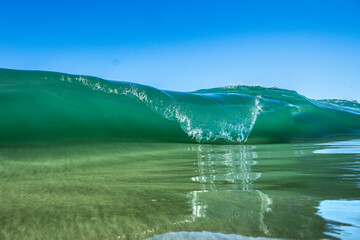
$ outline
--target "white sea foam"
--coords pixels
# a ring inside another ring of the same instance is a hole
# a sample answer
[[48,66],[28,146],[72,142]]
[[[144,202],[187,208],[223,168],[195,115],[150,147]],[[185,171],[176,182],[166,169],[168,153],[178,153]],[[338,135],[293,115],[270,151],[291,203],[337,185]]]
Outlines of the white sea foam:
[[[223,139],[229,142],[244,143],[247,139],[251,132],[258,116],[262,109],[260,104],[261,96],[253,97],[252,102],[248,101],[242,104],[228,106],[215,102],[211,102],[210,106],[203,106],[197,105],[196,101],[193,103],[178,101],[172,97],[170,93],[155,89],[147,89],[143,86],[129,83],[120,85],[116,85],[110,86],[104,83],[81,76],[72,78],[65,76],[61,76],[60,80],[70,82],[74,80],[96,91],[100,91],[109,94],[123,95],[134,99],[141,102],[161,116],[167,119],[177,121],[182,129],[190,137],[194,139],[198,142],[209,142]],[[214,109],[221,110],[214,114],[224,114],[219,118],[214,119],[212,113],[214,105],[220,106]],[[207,96],[202,96],[198,94],[197,97],[206,100]]]

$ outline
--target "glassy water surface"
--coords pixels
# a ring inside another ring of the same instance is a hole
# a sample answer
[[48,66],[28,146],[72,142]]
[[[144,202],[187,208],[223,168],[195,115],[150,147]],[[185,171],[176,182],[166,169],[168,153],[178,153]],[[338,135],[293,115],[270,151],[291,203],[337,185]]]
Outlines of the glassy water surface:
[[250,237],[292,239],[360,239],[360,140],[348,140],[323,143],[244,145],[211,145],[156,143],[67,143],[0,146],[0,239],[211,239],[246,239]]

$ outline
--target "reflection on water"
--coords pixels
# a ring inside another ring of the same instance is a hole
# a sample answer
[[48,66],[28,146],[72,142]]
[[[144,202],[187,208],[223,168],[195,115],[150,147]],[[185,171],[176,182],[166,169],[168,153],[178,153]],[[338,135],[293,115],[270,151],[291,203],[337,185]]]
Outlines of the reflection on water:
[[326,225],[330,231],[327,232],[328,235],[338,238],[343,239],[352,239],[357,240],[360,236],[360,200],[350,200],[352,201],[344,200],[325,200],[320,202],[318,209],[319,209],[317,214],[330,222]]
[[360,219],[360,155],[353,150],[359,149],[359,140],[321,144],[308,143],[284,144],[245,145],[238,146],[155,143],[103,143],[57,144],[22,146],[0,146],[0,239],[53,239],[55,235],[59,239],[144,239],[155,236],[159,239],[248,239],[254,237],[289,239],[359,239]]
[[198,175],[192,178],[192,181],[198,182],[201,184],[201,188],[205,191],[214,191],[223,189],[222,184],[231,184],[232,190],[240,190],[247,191],[251,189],[251,184],[262,175],[259,173],[251,172],[251,167],[256,164],[257,153],[254,151],[255,146],[240,146],[232,147],[234,146],[226,147],[222,146],[221,148],[216,149],[216,146],[206,146],[200,145],[191,149],[191,150],[196,152],[198,157]]
[[[208,208],[207,202],[201,199],[206,199],[206,195],[211,196],[211,193],[232,192],[251,192],[253,196],[258,196],[260,207],[249,209],[249,211],[258,210],[259,230],[265,234],[265,235],[269,233],[268,229],[264,222],[264,212],[271,212],[271,207],[272,201],[270,197],[258,190],[256,190],[252,187],[254,181],[261,177],[261,173],[255,172],[252,171],[252,166],[257,165],[255,159],[258,157],[254,146],[219,146],[199,145],[188,149],[197,153],[198,161],[197,163],[198,171],[197,175],[191,178],[192,181],[199,183],[201,190],[193,191],[188,194],[189,202],[191,203],[193,211],[191,217],[194,222],[196,218],[206,217],[206,212]],[[249,214],[253,217],[257,213],[252,212]]]
[[[326,235],[341,239],[352,239],[356,240],[360,238],[360,200],[349,200],[341,199],[339,200],[326,200],[320,201],[317,214],[328,221]],[[325,148],[313,151],[316,154],[346,154],[352,157],[355,161],[346,162],[342,170],[346,170],[346,174],[339,174],[339,178],[342,180],[360,180],[360,161],[355,160],[360,159],[360,140],[352,140],[350,141],[339,141],[321,144]],[[357,181],[357,188],[360,188],[360,181]],[[360,198],[360,195],[356,196]]]
[[[193,227],[180,228],[180,230],[205,230],[210,232],[191,231],[170,233],[158,235],[153,239],[248,239],[244,236],[289,239],[359,239],[360,233],[360,200],[353,200],[360,198],[359,184],[360,176],[360,168],[358,151],[360,141],[340,142],[328,144],[297,144],[226,146],[201,145],[188,147],[188,151],[196,153],[197,158],[194,175],[190,178],[193,183],[197,185],[197,189],[187,193],[188,203],[193,211],[187,216],[185,222],[191,223]],[[218,235],[214,232],[218,229],[224,234]],[[342,198],[350,200],[337,200]]]
[[326,146],[326,148],[313,151],[315,152],[313,153],[332,154],[360,154],[360,140],[352,140],[350,141],[339,141],[328,143],[318,144],[321,145]]

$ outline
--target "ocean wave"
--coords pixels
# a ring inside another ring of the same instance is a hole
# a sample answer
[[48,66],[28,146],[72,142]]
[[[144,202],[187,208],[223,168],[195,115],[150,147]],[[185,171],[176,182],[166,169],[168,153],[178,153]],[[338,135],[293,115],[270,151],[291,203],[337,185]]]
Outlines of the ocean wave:
[[266,88],[259,86],[235,86],[200,90],[192,92],[181,92],[160,90],[152,87],[128,82],[109,81],[94,77],[51,72],[0,69],[0,142],[71,139],[115,139],[127,141],[156,141],[216,143],[275,142],[303,141],[336,136],[347,136],[360,135],[360,106],[359,102],[336,99],[313,100],[299,94],[295,91],[277,88]]

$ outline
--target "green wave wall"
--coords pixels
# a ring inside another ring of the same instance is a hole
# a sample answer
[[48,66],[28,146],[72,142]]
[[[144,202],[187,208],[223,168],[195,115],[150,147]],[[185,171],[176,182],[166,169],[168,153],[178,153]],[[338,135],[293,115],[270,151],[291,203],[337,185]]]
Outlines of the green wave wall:
[[109,81],[94,77],[67,74],[52,72],[0,69],[0,143],[57,140],[79,140],[83,139],[137,141],[191,142],[208,143],[283,142],[303,141],[336,136],[349,136],[360,135],[360,104],[354,101],[328,99],[324,100],[312,100],[290,90],[255,86],[234,86],[187,92],[166,91],[147,86],[125,82]]

